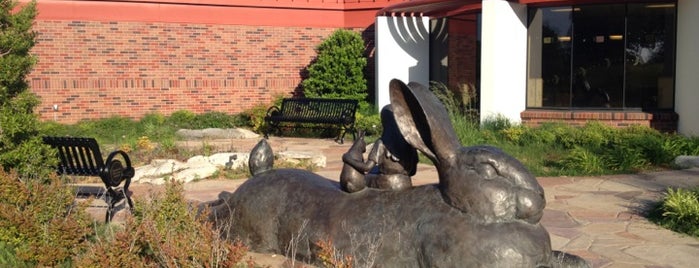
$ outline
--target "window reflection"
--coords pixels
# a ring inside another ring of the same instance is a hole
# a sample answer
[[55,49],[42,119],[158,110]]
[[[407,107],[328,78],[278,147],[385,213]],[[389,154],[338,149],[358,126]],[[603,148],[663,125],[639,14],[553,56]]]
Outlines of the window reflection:
[[628,27],[627,31],[628,37],[626,49],[626,87],[627,93],[626,102],[629,107],[657,108],[668,109],[673,107],[674,70],[675,26],[675,12],[674,5],[644,4],[629,4],[628,9]]
[[527,100],[528,107],[616,109],[628,108],[661,109],[673,108],[674,78],[675,3],[640,3],[634,4],[592,5],[531,8],[529,14],[529,40]]

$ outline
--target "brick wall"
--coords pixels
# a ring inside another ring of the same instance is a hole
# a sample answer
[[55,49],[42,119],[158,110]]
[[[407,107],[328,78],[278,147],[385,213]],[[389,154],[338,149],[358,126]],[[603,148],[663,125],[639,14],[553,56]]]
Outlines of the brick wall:
[[449,65],[448,70],[449,88],[460,88],[463,84],[477,86],[477,67],[480,63],[478,62],[477,53],[478,46],[477,39],[477,24],[475,20],[475,15],[467,15],[463,18],[453,19],[449,21],[449,43],[448,60]]
[[[145,114],[156,112],[168,114],[178,110],[187,110],[197,113],[212,111],[238,113],[259,104],[269,104],[277,95],[292,96],[301,80],[300,72],[315,56],[314,47],[335,30],[331,28],[304,28],[164,23],[72,21],[38,21],[34,29],[39,33],[33,52],[40,60],[29,77],[33,92],[41,97],[42,103],[37,110],[42,119],[53,119],[65,123],[73,123],[81,119],[106,117],[114,115],[138,118]],[[58,104],[58,111],[53,110],[53,104]]]
[[521,113],[522,123],[531,126],[537,126],[545,122],[562,122],[571,125],[581,126],[592,120],[598,121],[611,126],[618,127],[625,127],[633,125],[638,125],[647,126],[665,132],[673,132],[677,131],[678,114],[674,112],[653,112],[631,111],[581,111],[559,110],[527,110]]
[[316,56],[315,47],[338,28],[347,28],[362,32],[367,44],[367,54],[370,58],[367,70],[369,86],[373,86],[373,21],[377,10],[396,1],[391,0],[353,1],[244,0],[231,2],[215,0],[131,1],[68,1],[44,1],[38,3],[39,13],[33,29],[38,33],[37,43],[32,52],[40,60],[28,77],[32,91],[40,97],[42,102],[36,110],[42,120],[55,120],[62,123],[74,123],[80,120],[102,118],[117,115],[137,119],[146,114],[156,112],[166,115],[179,110],[187,110],[197,113],[218,111],[235,114],[257,105],[268,105],[277,96],[290,96],[297,94],[303,70]]

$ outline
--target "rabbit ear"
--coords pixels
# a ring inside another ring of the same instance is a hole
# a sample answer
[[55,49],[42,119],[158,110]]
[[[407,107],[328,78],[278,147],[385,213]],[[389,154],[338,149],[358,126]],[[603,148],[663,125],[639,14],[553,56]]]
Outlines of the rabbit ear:
[[439,163],[455,154],[456,150],[462,147],[456,135],[445,107],[424,85],[418,83],[412,82],[407,85],[400,80],[394,79],[390,82],[389,90],[391,103],[398,127],[408,143],[428,156],[433,162]]

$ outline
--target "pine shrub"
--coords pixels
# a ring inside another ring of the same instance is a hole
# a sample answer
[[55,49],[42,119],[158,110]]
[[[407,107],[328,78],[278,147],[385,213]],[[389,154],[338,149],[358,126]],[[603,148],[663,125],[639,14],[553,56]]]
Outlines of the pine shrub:
[[55,160],[48,146],[43,145],[38,134],[39,122],[37,116],[32,111],[39,103],[38,97],[29,91],[29,87],[26,81],[26,76],[31,70],[36,61],[35,57],[29,53],[35,42],[35,32],[31,31],[32,24],[37,12],[35,2],[30,2],[18,7],[18,2],[14,0],[0,0],[0,160],[0,164],[6,172],[13,168],[25,178],[44,178],[51,172],[49,167],[53,165]]
[[320,44],[316,47],[317,57],[308,67],[308,77],[302,81],[302,86],[306,97],[339,98],[354,99],[364,103],[367,96],[367,81],[364,75],[364,70],[367,64],[366,56],[363,56],[365,48],[364,42],[359,33],[350,30],[338,29]]

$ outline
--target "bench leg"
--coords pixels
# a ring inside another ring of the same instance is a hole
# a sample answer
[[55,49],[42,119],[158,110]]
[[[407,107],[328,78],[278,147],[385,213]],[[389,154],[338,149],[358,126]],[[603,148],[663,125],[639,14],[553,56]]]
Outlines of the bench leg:
[[263,132],[264,138],[267,139],[269,138],[270,133],[276,132],[276,135],[281,137],[281,131],[280,122],[277,122],[269,120],[270,121],[266,121],[267,126]]
[[130,180],[128,180],[126,186],[116,191],[110,187],[107,188],[107,192],[105,195],[105,201],[108,205],[105,217],[105,223],[109,223],[112,219],[114,215],[115,211],[115,204],[125,198],[131,212],[133,212],[133,208],[134,208],[132,199],[128,195],[128,186]]
[[347,127],[341,126],[339,136],[337,140],[340,144],[343,144],[344,142],[344,138],[347,132],[349,131],[352,133],[353,139],[354,140],[356,140],[356,129],[355,131],[354,127]]
[[336,137],[336,142],[340,143],[338,144],[343,144],[344,142],[344,138],[346,131],[347,130],[344,130],[341,126],[340,130],[340,134],[339,132],[337,139]]
[[134,213],[133,212],[134,207],[133,202],[131,198],[128,194],[128,189],[130,185],[131,181],[131,178],[127,178],[129,179],[126,179],[124,187],[122,189],[122,193],[127,200],[127,202],[129,206],[130,212]]
[[114,210],[114,204],[119,201],[117,194],[111,187],[107,187],[107,191],[105,194],[105,201],[107,204],[107,209],[105,217],[105,223],[109,223],[111,220],[113,216]]

